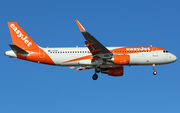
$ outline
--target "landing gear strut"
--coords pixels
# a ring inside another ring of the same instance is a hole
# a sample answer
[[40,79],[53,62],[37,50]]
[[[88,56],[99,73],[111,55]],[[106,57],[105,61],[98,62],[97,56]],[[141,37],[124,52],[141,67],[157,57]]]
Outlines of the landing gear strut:
[[93,81],[94,80],[97,80],[98,79],[98,75],[96,73],[99,73],[101,71],[100,67],[96,67],[98,68],[95,68],[95,74],[92,76]]
[[98,64],[95,69],[95,73],[92,77],[93,80],[97,80],[98,76],[96,73],[102,72],[101,71],[100,65],[103,63],[103,59],[102,58],[98,58],[97,60],[96,58],[96,61]]
[[153,74],[156,75],[157,73],[157,71],[155,71],[155,64],[152,64],[153,70]]

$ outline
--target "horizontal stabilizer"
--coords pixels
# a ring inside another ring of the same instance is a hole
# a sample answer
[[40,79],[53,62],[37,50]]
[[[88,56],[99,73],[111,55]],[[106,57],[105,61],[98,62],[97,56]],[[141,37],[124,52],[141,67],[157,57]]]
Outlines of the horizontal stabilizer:
[[25,55],[30,54],[28,52],[13,44],[9,44],[9,45],[14,52],[17,53]]
[[76,69],[76,71],[78,71],[90,69],[91,68],[83,67],[79,67],[77,68],[73,66],[68,66],[72,69]]

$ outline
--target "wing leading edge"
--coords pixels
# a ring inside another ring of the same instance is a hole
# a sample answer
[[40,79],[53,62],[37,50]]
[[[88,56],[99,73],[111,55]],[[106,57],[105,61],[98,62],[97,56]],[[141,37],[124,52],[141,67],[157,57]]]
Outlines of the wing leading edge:
[[85,30],[85,29],[80,23],[77,19],[76,21],[78,26],[81,32],[86,40],[85,42],[85,46],[87,46],[91,53],[92,53],[93,57],[99,57],[103,59],[111,59],[113,55],[108,49],[104,46],[95,38],[89,33]]

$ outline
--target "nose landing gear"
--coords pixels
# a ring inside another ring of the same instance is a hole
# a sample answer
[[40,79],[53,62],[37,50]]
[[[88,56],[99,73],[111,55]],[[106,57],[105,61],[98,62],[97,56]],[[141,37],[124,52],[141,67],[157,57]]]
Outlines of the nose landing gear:
[[156,75],[157,73],[157,71],[155,71],[155,64],[152,64],[153,70],[153,74]]
[[156,75],[157,73],[157,71],[154,71],[153,74]]

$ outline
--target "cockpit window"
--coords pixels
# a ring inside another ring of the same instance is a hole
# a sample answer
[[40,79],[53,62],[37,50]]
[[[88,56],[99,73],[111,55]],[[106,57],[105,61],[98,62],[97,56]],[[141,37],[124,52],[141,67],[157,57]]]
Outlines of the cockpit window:
[[167,50],[163,50],[164,53],[168,53],[168,51]]

